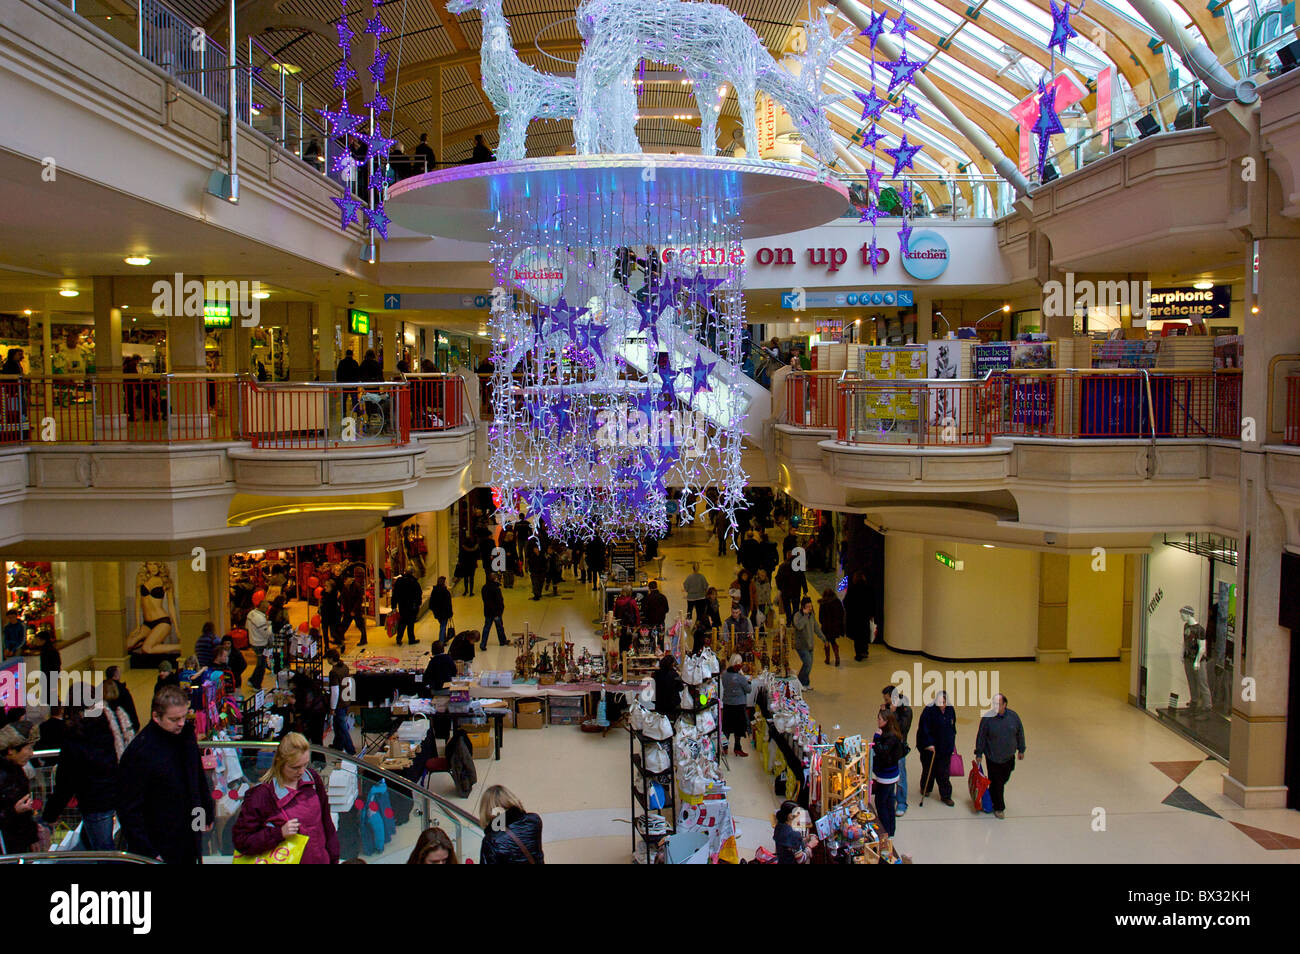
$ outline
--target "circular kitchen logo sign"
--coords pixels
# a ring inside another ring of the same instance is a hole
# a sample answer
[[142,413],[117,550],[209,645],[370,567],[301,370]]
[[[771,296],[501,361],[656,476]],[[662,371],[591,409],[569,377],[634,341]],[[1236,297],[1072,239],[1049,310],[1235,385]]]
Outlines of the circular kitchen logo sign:
[[943,236],[933,230],[917,230],[912,232],[907,253],[903,257],[902,264],[907,273],[918,280],[932,280],[942,274],[948,265],[949,255],[949,247]]

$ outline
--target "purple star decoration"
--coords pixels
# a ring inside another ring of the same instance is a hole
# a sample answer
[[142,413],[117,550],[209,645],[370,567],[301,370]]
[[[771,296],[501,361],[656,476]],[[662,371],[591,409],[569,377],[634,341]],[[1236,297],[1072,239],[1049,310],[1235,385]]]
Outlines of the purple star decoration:
[[[1066,56],[1068,43],[1071,38],[1078,38],[1079,35],[1070,24],[1071,13],[1069,0],[1065,0],[1059,7],[1054,0],[1049,0],[1050,11],[1053,22],[1052,31],[1048,44],[1049,51],[1059,47],[1062,56]],[[1080,7],[1072,12],[1077,15],[1083,8],[1084,3],[1080,2]]]
[[1033,128],[1038,137],[1038,161],[1037,166],[1040,180],[1044,173],[1051,136],[1065,131],[1055,108],[1056,86],[1046,87],[1040,78],[1039,85],[1039,117]]
[[894,165],[891,174],[891,178],[897,178],[903,169],[914,169],[913,158],[923,147],[919,145],[909,145],[906,134],[902,135],[898,148],[892,149],[884,149],[885,153],[894,159]]
[[874,88],[865,93],[855,90],[854,94],[863,104],[862,120],[875,120],[880,118],[882,112],[887,105],[887,101],[878,97]]
[[860,35],[869,38],[870,42],[870,48],[874,51],[875,47],[880,35],[885,32],[885,28],[887,21],[885,13],[877,14],[871,13],[868,27],[861,31]]
[[387,241],[387,227],[390,220],[386,214],[383,206],[382,201],[377,203],[376,208],[363,210],[368,228],[377,231],[384,240]]
[[883,67],[892,74],[887,91],[892,92],[897,86],[905,85],[911,82],[915,74],[925,66],[925,61],[912,58],[907,55],[906,51],[902,50],[897,60],[883,63]]
[[339,207],[341,214],[340,228],[345,231],[357,218],[358,212],[365,204],[349,193],[342,197],[331,197],[332,201]]

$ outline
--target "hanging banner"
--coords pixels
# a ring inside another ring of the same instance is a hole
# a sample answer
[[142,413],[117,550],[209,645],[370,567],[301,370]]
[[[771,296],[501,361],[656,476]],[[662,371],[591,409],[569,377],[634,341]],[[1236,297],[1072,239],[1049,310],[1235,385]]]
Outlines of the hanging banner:
[[[1036,91],[1010,109],[1010,113],[1017,123],[1019,130],[1019,167],[1021,172],[1028,174],[1035,166],[1033,139],[1033,127],[1039,118],[1038,93]],[[1056,89],[1055,107],[1058,114],[1064,112],[1067,108],[1083,99],[1086,92],[1068,73],[1062,72],[1053,79],[1052,84]]]

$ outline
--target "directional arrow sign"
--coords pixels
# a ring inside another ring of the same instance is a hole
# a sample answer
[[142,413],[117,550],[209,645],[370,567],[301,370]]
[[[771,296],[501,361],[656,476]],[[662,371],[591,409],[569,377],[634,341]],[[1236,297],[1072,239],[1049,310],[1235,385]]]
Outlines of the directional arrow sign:
[[385,293],[383,308],[393,310],[401,310],[401,295],[396,293]]

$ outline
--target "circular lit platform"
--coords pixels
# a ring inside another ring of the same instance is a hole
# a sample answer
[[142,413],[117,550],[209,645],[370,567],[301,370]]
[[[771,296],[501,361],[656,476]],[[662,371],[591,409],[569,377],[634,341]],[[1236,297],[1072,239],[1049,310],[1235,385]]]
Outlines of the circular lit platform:
[[636,154],[548,157],[468,165],[434,171],[401,181],[390,187],[386,211],[395,223],[427,235],[486,242],[501,230],[503,221],[517,228],[522,221],[541,238],[571,244],[607,244],[615,235],[620,242],[660,244],[689,237],[722,222],[739,229],[739,238],[756,238],[814,227],[837,218],[849,204],[847,188],[836,180],[800,166],[771,161],[717,157]]

